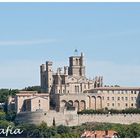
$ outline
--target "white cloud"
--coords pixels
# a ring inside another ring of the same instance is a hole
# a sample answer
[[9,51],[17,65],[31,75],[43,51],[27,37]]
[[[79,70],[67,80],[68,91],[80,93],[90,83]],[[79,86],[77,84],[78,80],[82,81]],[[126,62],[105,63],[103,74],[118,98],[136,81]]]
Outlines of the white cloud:
[[45,44],[57,42],[59,41],[56,39],[35,39],[37,40],[33,39],[35,40],[7,40],[3,41],[5,40],[0,40],[0,46],[4,46],[15,45],[30,45],[41,44]]

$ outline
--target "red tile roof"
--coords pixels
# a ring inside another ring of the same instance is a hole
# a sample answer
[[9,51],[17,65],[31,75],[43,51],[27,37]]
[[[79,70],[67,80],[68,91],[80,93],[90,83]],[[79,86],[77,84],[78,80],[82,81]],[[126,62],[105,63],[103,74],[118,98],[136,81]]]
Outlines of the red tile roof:
[[111,138],[118,137],[118,133],[116,131],[110,130],[104,131],[98,130],[100,131],[97,130],[95,131],[85,131],[81,136],[81,137],[90,138]]

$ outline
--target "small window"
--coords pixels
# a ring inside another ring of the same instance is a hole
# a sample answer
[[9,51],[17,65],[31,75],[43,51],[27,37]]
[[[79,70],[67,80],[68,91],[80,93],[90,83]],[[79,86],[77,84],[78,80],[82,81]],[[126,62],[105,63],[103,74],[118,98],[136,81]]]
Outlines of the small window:
[[40,103],[40,99],[38,102]]
[[128,97],[125,97],[126,102],[128,99]]
[[122,97],[122,100],[124,100],[124,97]]
[[114,97],[112,97],[112,100],[114,100]]
[[118,106],[120,106],[120,103],[118,103]]
[[107,100],[109,100],[109,97],[107,97]]
[[125,106],[127,107],[128,105],[126,102]]
[[133,108],[133,103],[131,105]]
[[78,59],[76,59],[76,65],[78,65]]
[[114,103],[112,103],[112,106],[114,106]]
[[120,100],[120,97],[118,97],[118,100]]
[[131,100],[133,100],[133,97],[131,97]]
[[107,106],[109,106],[109,103],[107,103]]

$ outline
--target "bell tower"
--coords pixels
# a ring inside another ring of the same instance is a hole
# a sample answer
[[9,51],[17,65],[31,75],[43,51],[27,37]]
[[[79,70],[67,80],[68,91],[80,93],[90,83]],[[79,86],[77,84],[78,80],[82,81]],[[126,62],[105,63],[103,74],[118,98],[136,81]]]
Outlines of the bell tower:
[[40,76],[41,84],[41,92],[43,92],[50,93],[52,88],[53,80],[53,78],[52,73],[53,75],[52,66],[52,62],[48,61],[47,60],[46,64],[47,65],[43,64],[40,66],[40,72],[41,78]]
[[68,73],[69,75],[78,76],[85,76],[85,72],[84,59],[83,53],[81,53],[81,56],[73,56],[69,57],[69,64]]

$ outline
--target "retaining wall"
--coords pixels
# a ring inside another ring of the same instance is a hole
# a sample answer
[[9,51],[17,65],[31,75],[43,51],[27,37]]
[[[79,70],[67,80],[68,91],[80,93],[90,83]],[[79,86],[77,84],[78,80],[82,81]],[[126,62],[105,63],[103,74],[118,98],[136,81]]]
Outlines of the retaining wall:
[[87,122],[97,122],[112,123],[129,124],[136,123],[140,123],[140,114],[125,114],[127,115],[121,114],[88,114],[80,115],[73,113],[50,111],[48,112],[31,112],[21,113],[17,115],[16,121],[21,123],[22,122],[24,123],[39,124],[43,121],[47,123],[48,126],[52,126],[53,122],[54,119],[56,125],[60,125],[75,126],[80,125]]

